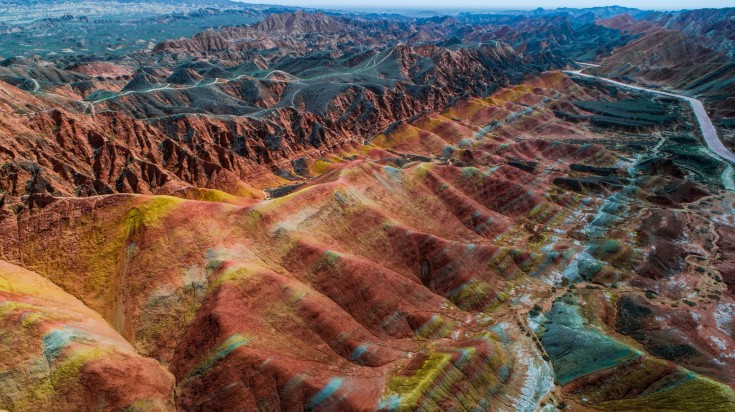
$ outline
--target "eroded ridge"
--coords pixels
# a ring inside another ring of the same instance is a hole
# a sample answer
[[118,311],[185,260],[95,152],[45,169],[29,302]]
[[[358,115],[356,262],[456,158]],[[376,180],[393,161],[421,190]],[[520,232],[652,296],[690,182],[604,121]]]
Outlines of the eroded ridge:
[[[126,396],[121,403],[186,410],[401,410],[546,409],[572,406],[607,410],[665,408],[672,410],[733,410],[733,384],[733,339],[731,262],[734,195],[722,185],[728,166],[702,145],[690,106],[681,101],[630,90],[616,90],[590,79],[573,80],[559,72],[548,72],[481,98],[466,98],[447,108],[394,125],[365,144],[348,145],[325,156],[304,158],[296,167],[304,178],[300,186],[270,192],[270,199],[243,198],[230,194],[193,199],[172,196],[123,194],[85,198],[44,197],[42,202],[2,219],[1,259],[16,262],[46,278],[83,303],[99,324],[88,324],[89,334],[113,336],[113,343],[93,337],[60,339],[52,350],[71,357],[79,344],[122,353],[148,365],[161,384],[156,394]],[[62,384],[52,386],[48,400],[83,381],[98,360],[83,358]],[[17,352],[31,360],[40,358],[45,338]],[[21,308],[10,305],[5,319],[15,319]],[[32,375],[34,386],[45,378]]]

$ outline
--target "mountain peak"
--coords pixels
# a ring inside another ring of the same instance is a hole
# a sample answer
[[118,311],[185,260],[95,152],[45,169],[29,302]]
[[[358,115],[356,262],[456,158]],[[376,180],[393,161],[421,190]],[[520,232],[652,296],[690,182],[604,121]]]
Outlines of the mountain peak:
[[254,25],[253,28],[259,31],[266,32],[295,32],[300,33],[319,32],[326,33],[342,31],[346,28],[345,23],[340,19],[319,12],[313,13],[300,10],[298,11],[271,15],[262,21]]

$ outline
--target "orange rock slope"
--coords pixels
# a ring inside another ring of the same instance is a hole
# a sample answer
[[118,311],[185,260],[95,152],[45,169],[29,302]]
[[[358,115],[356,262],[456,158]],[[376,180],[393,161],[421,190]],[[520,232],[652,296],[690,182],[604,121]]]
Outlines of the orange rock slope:
[[0,260],[0,322],[2,341],[0,356],[3,372],[0,402],[4,408],[12,410],[118,410],[141,407],[150,410],[170,410],[174,404],[173,393],[174,377],[163,367],[152,359],[143,357],[96,312],[84,305],[81,301],[38,274]]

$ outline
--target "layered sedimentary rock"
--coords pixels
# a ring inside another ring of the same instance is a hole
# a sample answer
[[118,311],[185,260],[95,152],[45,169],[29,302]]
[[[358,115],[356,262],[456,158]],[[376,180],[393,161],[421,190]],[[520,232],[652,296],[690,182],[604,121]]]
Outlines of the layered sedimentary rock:
[[[721,185],[726,165],[700,148],[687,105],[642,94],[625,94],[587,80],[575,82],[560,73],[548,73],[518,85],[500,89],[487,98],[463,98],[447,110],[427,114],[385,130],[366,145],[347,145],[327,155],[301,158],[291,166],[304,180],[300,187],[273,193],[270,200],[210,196],[199,200],[134,194],[83,198],[41,197],[36,205],[2,219],[2,260],[17,262],[55,283],[106,319],[145,362],[164,365],[175,378],[175,406],[182,410],[242,409],[337,410],[492,409],[511,406],[523,410],[574,406],[610,410],[649,408],[731,410],[734,405],[732,362],[721,354],[735,349],[728,311],[733,304],[730,288],[717,271],[728,259],[726,229],[732,222],[725,208],[735,200]],[[628,113],[642,109],[647,116],[635,118]],[[163,384],[156,400],[170,390]]]
[[37,273],[0,261],[0,319],[2,343],[0,347],[3,373],[0,386],[0,406],[12,410],[37,410],[60,411],[73,409],[82,410],[118,410],[142,408],[161,411],[173,409],[174,377],[155,360],[143,357],[98,314],[77,299]]
[[603,73],[608,76],[625,79],[634,79],[649,84],[685,91],[706,98],[713,108],[717,109],[718,116],[732,117],[735,103],[731,97],[733,93],[731,81],[735,68],[733,59],[715,50],[702,46],[696,38],[691,38],[681,32],[652,29],[650,33],[614,51],[612,55],[601,60],[601,67],[592,69],[595,73]]
[[[435,46],[411,47],[400,45],[361,56],[362,62],[354,67],[335,67],[333,74],[312,77],[306,74],[308,59],[281,58],[271,63],[273,69],[262,78],[252,76],[263,72],[259,67],[251,75],[238,73],[242,66],[228,71],[210,64],[187,63],[172,72],[164,69],[142,70],[127,81],[105,80],[105,88],[86,94],[63,83],[82,75],[77,71],[51,71],[30,86],[5,84],[6,125],[2,144],[0,186],[11,197],[40,194],[87,196],[114,193],[181,193],[196,188],[215,189],[239,196],[253,192],[252,187],[278,186],[297,179],[290,162],[305,156],[320,156],[350,144],[359,143],[392,123],[447,106],[459,95],[468,93],[483,95],[502,85],[522,80],[522,76],[544,64],[517,55],[509,46],[498,44],[454,51]],[[39,67],[34,63],[9,63],[9,72],[29,76],[37,74]],[[344,65],[355,52],[345,55]]]
[[[663,15],[604,7],[586,12],[537,10],[526,15],[466,15],[426,18],[263,11],[261,23],[206,30],[192,37],[165,41],[120,57],[10,58],[0,62],[0,352],[0,409],[24,410],[611,410],[729,411],[735,409],[735,292],[734,168],[705,147],[690,106],[679,100],[621,88],[555,70],[576,67],[573,60],[601,59],[598,73],[697,92],[716,108],[719,130],[727,126],[727,66],[710,42],[727,37],[727,23],[705,30],[710,13]],[[695,69],[681,57],[701,56],[709,65]]]

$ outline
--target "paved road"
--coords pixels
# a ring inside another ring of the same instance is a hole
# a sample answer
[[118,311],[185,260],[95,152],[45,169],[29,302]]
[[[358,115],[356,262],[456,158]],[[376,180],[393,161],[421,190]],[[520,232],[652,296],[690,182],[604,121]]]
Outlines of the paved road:
[[[689,102],[693,109],[703,134],[705,141],[711,150],[724,159],[728,160],[735,163],[735,154],[726,148],[718,136],[716,130],[701,101],[691,97],[633,85],[627,84],[602,77],[585,74],[579,71],[567,71],[567,73],[590,78],[594,78],[623,87],[640,90],[685,100]],[[586,66],[596,66],[589,64],[582,64]]]

